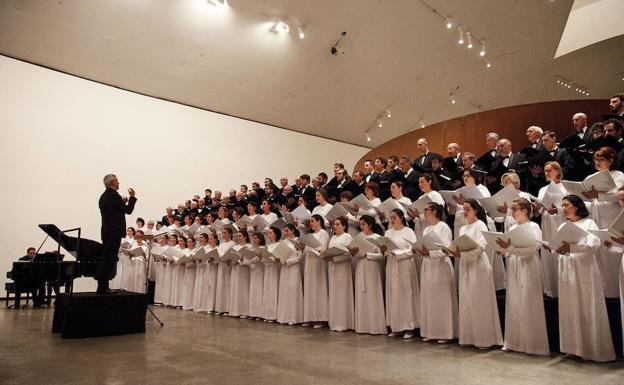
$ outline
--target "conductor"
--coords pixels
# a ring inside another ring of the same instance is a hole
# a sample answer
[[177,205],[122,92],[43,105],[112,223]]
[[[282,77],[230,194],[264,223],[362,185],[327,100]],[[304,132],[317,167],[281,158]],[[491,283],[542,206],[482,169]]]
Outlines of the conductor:
[[111,294],[112,292],[109,288],[109,281],[116,276],[116,263],[118,260],[118,254],[121,243],[121,239],[125,236],[126,228],[126,224],[125,215],[133,212],[136,201],[135,192],[132,188],[128,188],[129,198],[122,198],[117,191],[119,188],[119,181],[115,174],[107,174],[103,180],[106,189],[102,194],[99,200],[99,207],[102,219],[101,233],[101,237],[103,245],[102,262],[94,277],[98,281],[97,294]]

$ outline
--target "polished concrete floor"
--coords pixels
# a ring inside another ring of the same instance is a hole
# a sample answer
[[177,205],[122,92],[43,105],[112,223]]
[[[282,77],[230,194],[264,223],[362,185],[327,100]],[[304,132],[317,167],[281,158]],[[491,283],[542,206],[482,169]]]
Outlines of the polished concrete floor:
[[386,337],[329,332],[327,328],[318,330],[221,317],[156,307],[155,312],[166,325],[162,328],[148,316],[147,333],[143,334],[74,340],[64,340],[51,333],[53,309],[0,310],[0,384],[65,384],[272,384],[437,384],[593,384],[624,384],[624,362],[597,364],[555,355],[548,357],[537,357],[516,353],[508,353],[495,349],[485,352],[470,348],[460,348],[455,344],[441,345],[413,340],[390,339]]

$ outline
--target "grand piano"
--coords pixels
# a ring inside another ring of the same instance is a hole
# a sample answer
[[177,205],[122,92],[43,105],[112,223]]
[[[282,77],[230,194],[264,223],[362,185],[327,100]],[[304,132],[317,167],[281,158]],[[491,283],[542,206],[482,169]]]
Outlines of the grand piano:
[[[14,281],[15,301],[15,307],[19,308],[20,297],[22,293],[26,293],[43,286],[48,286],[48,294],[45,303],[50,304],[51,292],[50,288],[64,286],[66,294],[73,292],[73,279],[81,277],[93,277],[99,267],[102,251],[102,244],[92,240],[81,238],[81,229],[79,228],[62,231],[55,224],[40,224],[39,226],[47,235],[42,245],[50,238],[57,242],[57,250],[53,252],[39,253],[30,261],[22,261],[14,262],[11,270],[6,276]],[[64,261],[64,255],[60,252],[61,247],[77,259],[73,261]],[[70,232],[77,232],[77,237],[66,235]]]

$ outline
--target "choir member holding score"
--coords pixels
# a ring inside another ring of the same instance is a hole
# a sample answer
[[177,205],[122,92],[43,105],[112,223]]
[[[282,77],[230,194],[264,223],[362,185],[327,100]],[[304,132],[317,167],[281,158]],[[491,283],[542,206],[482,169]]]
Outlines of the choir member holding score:
[[267,231],[267,236],[270,242],[266,247],[267,254],[262,257],[263,271],[262,310],[262,318],[271,323],[277,320],[278,301],[280,272],[280,264],[277,258],[271,254],[279,244],[281,237],[281,230],[276,227],[269,227]]
[[601,243],[600,239],[586,231],[598,229],[594,221],[589,218],[589,213],[582,199],[575,195],[568,195],[562,198],[562,208],[567,221],[559,227],[560,231],[565,225],[572,224],[586,232],[585,238],[576,243],[562,242],[561,246],[554,250],[559,255],[558,278],[558,293],[560,352],[599,362],[615,360],[615,356],[603,290],[603,285],[595,254]]
[[324,257],[328,264],[328,323],[331,331],[336,331],[354,330],[354,311],[353,288],[353,279],[351,257],[347,247],[353,239],[347,231],[348,225],[348,221],[344,216],[333,220],[333,226],[334,234],[329,241],[328,246],[328,251],[337,249],[343,251],[339,254],[325,255]]
[[476,243],[475,247],[463,251],[458,248],[451,249],[453,256],[460,259],[459,268],[459,345],[473,345],[481,349],[486,349],[496,345],[503,345],[494,284],[493,271],[489,259],[484,252],[486,243],[482,231],[488,231],[485,211],[475,199],[469,199],[463,203],[463,214],[466,224],[459,229],[459,237],[465,235]]
[[317,242],[319,246],[311,247],[300,242],[298,246],[299,250],[303,251],[305,256],[304,275],[304,326],[308,326],[314,322],[314,328],[322,328],[328,321],[328,284],[327,263],[320,254],[327,249],[327,245],[329,241],[329,236],[325,229],[324,218],[317,214],[313,214],[309,222],[311,234]]
[[264,265],[261,261],[261,252],[265,247],[265,238],[263,234],[259,232],[255,232],[252,237],[253,247],[257,254],[249,261],[250,267],[249,310],[249,317],[256,320],[261,320],[263,317],[263,293],[264,271]]
[[248,230],[240,229],[236,235],[238,244],[231,248],[238,255],[232,262],[230,289],[230,303],[228,315],[231,317],[239,317],[243,319],[247,318],[249,314],[250,273],[250,259],[241,253],[242,249],[250,249]]
[[302,323],[304,318],[304,307],[302,277],[300,266],[303,259],[303,253],[297,250],[293,242],[297,242],[298,236],[298,231],[293,224],[287,224],[283,230],[284,240],[282,242],[289,252],[287,258],[281,262],[278,301],[278,313],[277,320],[279,323],[291,325]]
[[389,227],[384,236],[390,239],[399,247],[393,250],[388,250],[384,245],[380,246],[381,251],[385,253],[387,262],[386,267],[386,322],[391,330],[387,337],[395,337],[402,332],[404,340],[414,337],[414,329],[419,328],[419,307],[420,293],[416,267],[413,257],[411,243],[416,242],[416,237],[412,229],[408,228],[403,210],[395,209],[390,212]]
[[[423,259],[420,277],[421,281],[420,300],[420,333],[424,341],[436,340],[440,343],[445,343],[458,337],[458,303],[454,270],[452,262],[447,253],[442,247],[436,246],[430,249],[423,247],[414,249]],[[430,233],[434,233],[444,246],[449,247],[452,241],[452,232],[449,226],[443,221],[444,209],[440,203],[432,202],[427,205],[424,210],[424,216],[429,224],[423,231],[423,238]]]
[[[215,310],[218,314],[223,315],[228,314],[230,307],[230,291],[232,271],[232,261],[228,259],[229,260],[220,259],[218,267],[216,292],[215,305]],[[235,244],[232,238],[233,233],[231,227],[224,227],[222,230],[222,240],[218,247],[219,256],[223,257]]]
[[506,251],[507,263],[507,279],[505,317],[505,335],[503,349],[524,352],[529,354],[550,355],[544,310],[543,293],[538,250],[539,246],[538,241],[542,241],[542,233],[538,224],[530,221],[532,205],[525,197],[514,200],[510,208],[516,223],[511,226],[510,230],[525,228],[527,234],[526,238],[532,237],[531,245],[520,247],[513,245],[511,241],[504,241],[498,237],[497,242],[498,246]]
[[[355,290],[354,302],[354,325],[356,333],[386,334],[387,330],[385,314],[383,289],[384,279],[383,271],[384,257],[379,248],[371,243],[372,247],[370,251],[361,250],[354,246],[348,248],[356,262],[354,290]],[[378,238],[384,232],[380,225],[376,223],[374,217],[367,215],[362,215],[359,220],[361,233],[364,238],[374,239]]]

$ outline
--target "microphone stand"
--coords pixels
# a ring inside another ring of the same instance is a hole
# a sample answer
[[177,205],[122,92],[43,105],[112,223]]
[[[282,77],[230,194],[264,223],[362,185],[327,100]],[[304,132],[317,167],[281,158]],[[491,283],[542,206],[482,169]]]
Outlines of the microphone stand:
[[[146,272],[145,282],[144,283],[145,292],[146,298],[148,294],[149,280],[149,274],[151,270],[151,262],[153,258],[151,254],[152,244],[155,235],[142,235],[143,239],[147,241],[148,247],[147,263],[145,268]],[[159,324],[163,328],[164,324],[156,315],[147,303],[147,309],[152,316]]]

